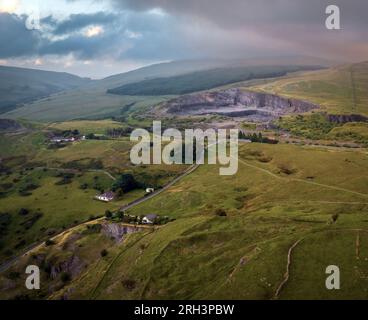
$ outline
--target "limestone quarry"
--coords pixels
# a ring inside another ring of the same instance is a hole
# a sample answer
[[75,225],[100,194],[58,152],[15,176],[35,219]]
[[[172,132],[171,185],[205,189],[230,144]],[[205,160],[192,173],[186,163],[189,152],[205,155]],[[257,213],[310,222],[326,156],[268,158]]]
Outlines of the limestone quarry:
[[201,93],[186,95],[170,100],[162,105],[159,112],[165,113],[172,116],[193,116],[216,115],[226,116],[232,118],[240,118],[258,122],[267,122],[275,119],[283,115],[304,113],[319,108],[319,106],[309,102],[277,96],[277,95],[247,91],[236,88],[220,91],[213,91]]

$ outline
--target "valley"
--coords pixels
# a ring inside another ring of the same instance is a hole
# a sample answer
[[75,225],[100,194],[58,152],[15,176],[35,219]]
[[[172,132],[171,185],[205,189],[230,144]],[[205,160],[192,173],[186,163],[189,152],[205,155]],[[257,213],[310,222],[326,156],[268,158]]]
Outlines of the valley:
[[[163,78],[183,80],[194,72],[199,64],[187,62],[149,67],[55,94],[0,115],[0,252],[0,299],[89,299],[93,300],[166,299],[367,299],[368,224],[368,111],[367,106],[368,66],[366,62],[310,71],[298,71],[271,77],[247,79],[186,93],[162,91],[158,95],[142,93],[142,83],[161,84]],[[137,128],[151,129],[153,120],[161,120],[164,128],[235,128],[240,129],[239,170],[235,176],[218,176],[219,165],[133,165],[130,160],[130,133]],[[30,264],[40,265],[42,290],[30,292],[24,287],[25,267]],[[340,291],[329,291],[324,288],[327,265],[340,265],[343,285]],[[113,190],[116,197],[109,202],[96,201],[95,196]],[[137,95],[110,94],[107,89],[122,88],[136,91]],[[143,224],[151,215],[157,218],[152,224]],[[209,73],[213,65],[207,64],[202,67]]]

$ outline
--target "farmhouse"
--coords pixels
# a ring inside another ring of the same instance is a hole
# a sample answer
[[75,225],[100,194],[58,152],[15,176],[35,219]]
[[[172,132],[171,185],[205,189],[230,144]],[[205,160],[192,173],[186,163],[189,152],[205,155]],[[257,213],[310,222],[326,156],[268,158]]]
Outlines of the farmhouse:
[[115,198],[115,194],[111,191],[104,193],[100,195],[97,195],[95,198],[98,200],[105,202],[110,202],[114,200]]
[[67,137],[53,137],[51,140],[51,142],[55,143],[68,142],[73,142],[77,140],[75,137],[65,138]]
[[142,223],[145,224],[153,224],[155,223],[157,218],[158,218],[158,216],[154,214],[151,214],[146,216],[142,219]]

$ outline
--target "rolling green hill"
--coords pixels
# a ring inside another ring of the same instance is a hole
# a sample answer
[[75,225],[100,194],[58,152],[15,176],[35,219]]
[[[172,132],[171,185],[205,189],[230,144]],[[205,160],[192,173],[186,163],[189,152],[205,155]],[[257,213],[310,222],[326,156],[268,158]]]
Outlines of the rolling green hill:
[[30,120],[47,122],[71,120],[76,119],[92,119],[109,117],[119,115],[126,110],[127,106],[134,104],[134,110],[141,113],[148,107],[163,101],[169,97],[165,96],[121,96],[106,93],[108,89],[116,88],[127,84],[160,78],[173,77],[201,71],[219,68],[232,68],[262,65],[267,66],[278,65],[282,66],[297,65],[319,65],[326,66],[326,62],[318,59],[303,58],[276,59],[259,59],[237,60],[198,60],[178,61],[156,64],[122,74],[118,74],[104,79],[92,82],[85,86],[63,92],[44,98],[2,115],[2,117],[17,119],[22,118]]
[[267,82],[253,87],[250,89],[306,100],[321,105],[324,109],[330,113],[343,114],[359,114],[368,115],[368,62],[351,64],[320,71],[307,72],[294,75],[281,79]]
[[217,87],[237,82],[263,78],[271,78],[284,76],[289,72],[293,72],[305,70],[321,69],[317,67],[307,66],[256,66],[252,67],[242,67],[234,68],[234,67],[214,69],[196,72],[178,76],[146,80],[136,83],[127,84],[120,87],[108,90],[108,93],[121,95],[140,96],[173,95],[180,95],[204,90],[208,90]]
[[30,69],[0,66],[0,114],[13,109],[17,106],[17,105],[30,102],[50,95],[62,91],[68,90],[85,85],[91,81],[91,80],[83,78],[70,74],[66,73],[43,71]]
[[[240,147],[239,172],[234,176],[218,176],[218,166],[204,165],[163,193],[127,212],[134,215],[152,213],[168,215],[176,220],[166,225],[144,230],[126,236],[124,242],[113,242],[108,234],[101,232],[89,233],[86,225],[76,228],[54,239],[54,246],[41,245],[0,276],[0,287],[9,288],[3,291],[4,298],[13,298],[22,293],[32,298],[69,299],[266,299],[366,299],[368,246],[366,213],[368,204],[367,176],[360,174],[368,168],[367,156],[364,151],[357,151],[283,145],[246,144]],[[66,270],[70,275],[69,280],[64,282],[61,271],[54,277],[48,277],[46,267],[42,272],[42,291],[30,292],[24,288],[23,269],[35,260],[51,267],[70,265],[74,261],[73,266]],[[325,290],[326,267],[333,264],[340,267],[344,281],[341,290]],[[108,255],[101,258],[100,251],[107,249]],[[219,209],[226,211],[226,216],[217,215]],[[18,273],[22,275],[17,278],[11,277]],[[289,276],[285,282],[287,268]],[[285,168],[291,168],[287,174]]]

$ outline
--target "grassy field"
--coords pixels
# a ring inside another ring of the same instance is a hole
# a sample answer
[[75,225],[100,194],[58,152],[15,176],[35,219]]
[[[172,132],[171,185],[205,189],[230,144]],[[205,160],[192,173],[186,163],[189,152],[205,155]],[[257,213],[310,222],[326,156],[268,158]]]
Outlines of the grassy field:
[[[173,217],[175,221],[154,230],[148,230],[129,235],[123,243],[107,244],[109,253],[107,258],[96,257],[96,252],[87,257],[78,251],[87,249],[91,245],[101,249],[104,237],[100,234],[94,236],[93,241],[83,240],[86,247],[78,250],[66,249],[61,254],[54,248],[44,248],[38,249],[50,256],[56,256],[63,261],[63,256],[75,255],[88,262],[89,267],[77,274],[68,282],[47,296],[54,299],[61,297],[91,299],[237,299],[349,298],[354,299],[367,298],[365,268],[368,257],[367,246],[368,178],[363,172],[368,172],[368,155],[364,151],[295,146],[250,144],[242,146],[240,150],[241,161],[238,174],[231,177],[219,177],[217,166],[203,166],[164,193],[129,211],[132,214],[156,213]],[[342,274],[342,287],[340,291],[329,291],[323,286],[326,278],[325,269],[329,264],[338,264]],[[290,278],[275,296],[286,272],[288,252],[298,242],[291,254]],[[9,297],[22,293],[21,286],[5,291]],[[24,257],[14,269],[21,272],[22,266],[29,262],[30,257]],[[3,286],[12,284],[7,272],[0,282]],[[58,247],[75,233],[81,231],[75,230],[67,237],[57,239]],[[217,216],[218,209],[223,209],[228,216]],[[47,283],[53,286],[56,280],[47,279]]]
[[364,62],[325,70],[321,71],[305,72],[295,75],[291,75],[283,79],[269,82],[251,87],[251,89],[305,100],[319,104],[327,111],[331,113],[342,114],[361,114],[368,115],[368,94],[366,89],[368,85],[368,62]]
[[125,127],[122,123],[116,121],[110,120],[101,120],[97,121],[89,120],[79,120],[75,121],[57,122],[49,125],[46,127],[52,130],[54,129],[63,131],[66,130],[73,130],[77,127],[81,134],[86,135],[91,133],[98,134],[105,134],[107,129],[118,128]]
[[97,88],[83,88],[53,95],[47,98],[36,101],[21,108],[16,109],[2,115],[2,117],[14,119],[25,119],[43,122],[64,121],[83,119],[101,119],[120,115],[128,111],[133,104],[134,106],[134,111],[140,111],[165,100],[167,97],[140,97],[122,96],[107,94],[105,89]]
[[347,124],[332,129],[328,134],[329,138],[339,140],[344,140],[342,139],[351,140],[367,143],[368,139],[368,124],[366,123],[347,123]]
[[[86,133],[90,132],[101,133],[107,128],[116,127],[122,124],[109,120],[96,122],[92,121],[77,121],[53,124],[17,134],[2,134],[0,140],[0,225],[5,226],[0,228],[0,260],[3,261],[11,256],[23,251],[26,247],[40,240],[45,240],[51,235],[71,226],[77,223],[85,222],[92,217],[103,216],[106,210],[115,210],[145,195],[144,184],[156,188],[164,185],[185,169],[181,166],[170,166],[162,165],[152,166],[148,168],[144,166],[133,166],[130,161],[130,151],[133,144],[126,138],[111,140],[89,140],[72,143],[62,148],[54,149],[48,148],[47,135],[48,130],[58,129],[63,130],[76,129]],[[143,187],[125,194],[118,200],[107,204],[96,201],[92,199],[103,190],[110,191],[115,179],[124,173],[131,173]],[[22,208],[29,211],[25,214],[19,213]],[[65,179],[69,174],[70,178]]]

